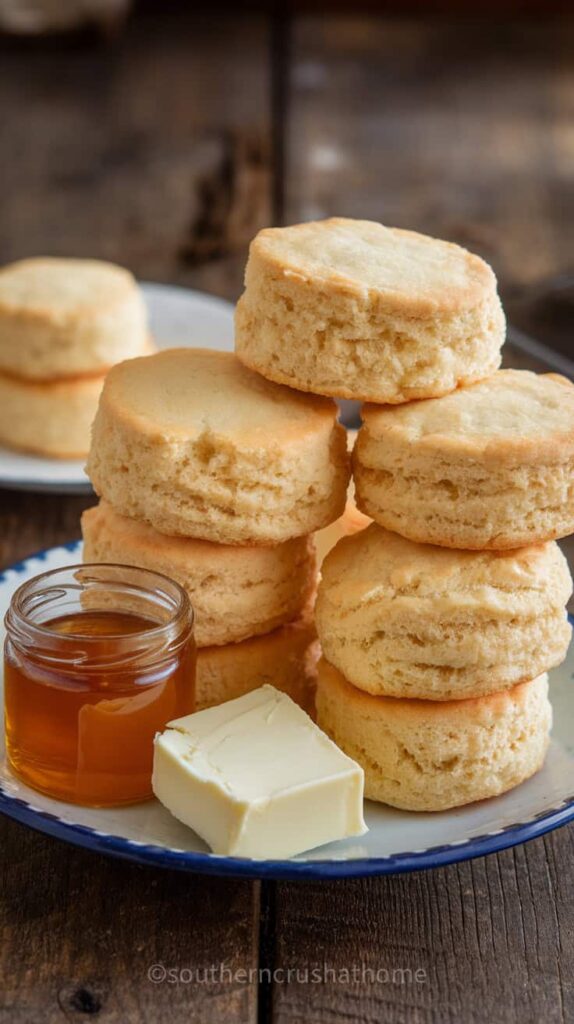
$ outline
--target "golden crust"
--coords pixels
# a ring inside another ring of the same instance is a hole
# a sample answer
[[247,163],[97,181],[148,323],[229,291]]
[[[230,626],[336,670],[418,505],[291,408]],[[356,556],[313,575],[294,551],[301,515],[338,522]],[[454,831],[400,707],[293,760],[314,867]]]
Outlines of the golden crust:
[[123,268],[102,261],[48,258],[37,258],[20,261],[0,269],[0,367],[6,372],[34,380],[46,380],[102,373],[121,359],[140,355],[145,349],[148,330],[145,304],[132,274]]
[[[555,527],[546,531],[536,530],[535,535],[519,528],[509,536],[501,536],[499,532],[493,537],[480,536],[475,538],[466,534],[461,537],[460,533],[449,535],[443,532],[430,538],[429,531],[424,528],[417,529],[410,523],[405,527],[401,526],[401,536],[410,541],[422,545],[434,545],[453,551],[466,551],[470,553],[485,552],[496,554],[512,553],[527,547],[541,545],[558,541],[569,535],[574,529],[574,513],[569,519],[562,521]],[[396,524],[382,521],[385,517],[377,511],[377,522],[381,527],[399,533]],[[372,508],[367,501],[358,502],[362,509]]]
[[537,545],[507,553],[456,551],[412,542],[374,525],[340,542],[324,561],[315,612],[317,628],[325,656],[353,685],[372,694],[439,701],[469,698],[496,692],[539,675],[563,661],[571,635],[565,607],[573,588],[565,558],[556,544]]
[[321,564],[326,556],[335,546],[340,539],[364,530],[373,521],[358,510],[353,498],[349,496],[343,514],[335,521],[315,534],[315,540],[319,564]]
[[[395,609],[399,606],[410,612],[419,612],[428,601],[433,612],[447,611],[451,613],[462,606],[467,610],[481,608],[488,614],[515,614],[517,601],[527,593],[537,600],[554,572],[559,585],[558,604],[565,604],[572,592],[572,583],[565,558],[555,543],[539,543],[507,553],[454,550],[412,542],[375,524],[371,525],[341,540],[324,560],[321,590],[331,590],[331,600],[337,594],[343,605],[352,602],[371,604],[375,601],[390,601]],[[442,607],[437,606],[438,601],[444,602]]]
[[353,452],[353,469],[358,507],[382,526],[417,542],[470,550],[508,550],[568,535],[574,528],[574,385],[555,374],[539,375],[526,371],[502,370],[483,381],[435,401],[414,402],[397,410],[370,405],[363,406],[363,425]]
[[493,271],[480,257],[455,244],[407,230],[386,227],[376,222],[336,217],[325,220],[298,224],[283,228],[268,228],[259,232],[250,247],[250,258],[261,259],[279,275],[296,277],[316,288],[321,287],[369,299],[383,310],[422,316],[435,315],[440,312],[450,313],[476,305],[495,284]]
[[274,444],[276,436],[285,440],[330,432],[337,416],[333,401],[317,396],[307,397],[272,383],[251,372],[231,353],[200,348],[173,348],[156,353],[150,358],[129,360],[116,365],[107,375],[102,402],[116,418],[152,438],[177,437],[194,438],[209,433],[237,444],[248,442],[263,447]]
[[18,261],[0,268],[0,317],[7,314],[60,322],[63,314],[73,318],[93,315],[99,312],[102,303],[111,308],[133,293],[135,282],[133,275],[126,269],[105,261],[85,259],[71,259],[47,257],[36,257]]
[[102,390],[104,378],[95,376],[51,382],[25,380],[0,373],[0,443],[16,450],[45,457],[64,459],[82,459],[88,452],[90,441],[90,429]]
[[231,354],[199,349],[168,350],[144,360],[132,360],[113,368],[107,378],[93,429],[88,472],[97,493],[108,500],[120,514],[148,523],[163,534],[193,537],[224,544],[276,544],[315,531],[336,519],[344,509],[349,467],[345,431],[337,421],[337,408],[331,400],[303,396],[272,384],[245,369]]
[[145,524],[118,514],[106,501],[82,513],[84,560],[90,562],[115,562],[140,566],[162,573],[179,582],[189,594],[195,614],[195,638],[198,646],[230,644],[273,630],[299,616],[308,609],[315,593],[316,575],[314,544],[310,537],[300,537],[275,546],[233,546],[190,538],[164,536]]
[[198,710],[236,698],[268,683],[286,693],[313,717],[314,713],[314,696],[319,648],[311,618],[303,617],[272,632],[237,643],[222,646],[201,648],[198,652],[197,663],[196,694]]
[[493,272],[477,257],[449,243],[369,222],[337,219],[263,231],[252,241],[245,277],[245,290],[237,305],[235,319],[235,346],[238,359],[270,380],[309,393],[394,404],[444,395],[462,384],[482,379],[499,366],[505,323]]
[[505,716],[511,709],[525,707],[533,682],[548,687],[547,677],[543,675],[537,680],[522,682],[506,690],[480,697],[444,702],[413,699],[400,699],[369,694],[355,687],[334,667],[323,657],[319,663],[319,678],[327,686],[337,691],[343,704],[353,713],[354,709],[368,709],[369,715],[382,720],[424,725],[438,725],[447,732],[450,726],[467,722],[472,726],[487,725]]
[[[330,384],[324,388],[319,384],[305,381],[294,374],[287,373],[270,364],[266,364],[264,368],[245,351],[241,350],[236,353],[243,365],[255,372],[263,374],[268,380],[304,393],[366,403],[382,402],[380,392],[374,393],[375,389],[364,383],[354,384],[350,387],[343,384]],[[452,391],[454,384],[444,384],[437,381],[435,384],[405,388],[398,392],[385,394],[384,405],[395,406],[416,400],[440,398]],[[461,387],[475,383],[477,379],[476,373],[467,376],[458,376],[457,385]],[[501,359],[497,356],[481,371],[480,376],[497,370]]]
[[393,410],[370,404],[365,405],[362,411],[364,427],[356,450],[358,461],[367,441],[377,442],[402,452],[414,450],[423,457],[431,457],[437,453],[446,459],[469,458],[487,463],[564,462],[574,456],[574,384],[558,374],[535,374],[529,371],[508,369],[500,370],[486,379],[455,391],[437,401],[421,401]]
[[542,766],[548,745],[552,715],[548,695],[548,681],[545,675],[518,685],[507,691],[473,699],[438,702],[375,697],[357,690],[323,659],[319,662],[316,700],[318,725],[348,754],[365,769],[365,797],[410,810],[439,811],[498,795],[523,782]]

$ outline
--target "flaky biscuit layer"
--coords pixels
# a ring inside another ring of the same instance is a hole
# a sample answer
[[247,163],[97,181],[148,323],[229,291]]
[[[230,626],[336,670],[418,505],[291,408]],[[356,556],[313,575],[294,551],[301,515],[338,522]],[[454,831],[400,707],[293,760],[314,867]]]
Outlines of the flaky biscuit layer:
[[317,627],[325,656],[358,688],[377,695],[445,701],[479,696],[501,690],[536,676],[562,662],[572,635],[565,608],[573,589],[566,560],[554,542],[505,553],[457,551],[413,543],[374,524],[367,529],[339,542],[323,563],[316,612]]
[[554,374],[538,375],[526,371],[504,370],[484,381],[435,401],[425,401],[395,409],[366,405],[363,410],[364,423],[354,449],[353,465],[358,507],[381,525],[415,541],[455,548],[505,550],[564,536],[574,531],[574,385]]
[[93,377],[53,382],[33,382],[0,373],[0,444],[13,449],[38,455],[62,459],[81,459],[87,454],[90,444],[90,430],[97,408],[104,381],[104,377]]
[[205,647],[198,650],[196,678],[196,701],[198,710],[236,698],[265,684],[269,684],[286,693],[310,714],[314,716],[314,704],[317,662],[319,651],[315,630],[309,617],[302,618],[264,635],[245,640],[241,643],[212,647]]
[[188,592],[194,611],[194,636],[198,646],[231,644],[270,631],[301,616],[308,607],[315,591],[316,575],[314,546],[311,538],[299,537],[275,546],[227,546],[190,538],[164,536],[149,526],[116,513],[106,501],[83,513],[84,560],[88,562],[112,562],[141,566],[173,578]]
[[133,360],[114,368],[107,377],[94,426],[88,473],[98,494],[108,500],[119,513],[148,523],[161,533],[193,537],[225,544],[275,544],[315,531],[336,519],[344,510],[349,473],[345,431],[336,421],[336,406],[324,398],[309,398],[272,384],[245,369],[231,354],[197,349],[166,350],[146,360]]
[[548,698],[548,681],[545,675],[503,692],[471,700],[435,702],[374,697],[355,688],[323,658],[319,664],[317,687],[317,722],[338,745],[365,770],[365,797],[407,810],[422,811],[440,811],[501,794],[523,782],[542,767],[548,746],[553,713]]
[[236,351],[241,361],[270,379],[309,392],[376,402],[395,403],[443,395],[462,384],[481,379],[498,368],[505,327],[493,272],[480,258],[453,244],[366,221],[336,219],[261,231],[251,244],[244,291],[236,309]]
[[52,380],[88,375],[101,375],[118,361],[140,355],[144,351],[148,334],[147,315],[143,298],[132,274],[123,268],[103,261],[35,257],[0,268],[0,370],[34,380]]

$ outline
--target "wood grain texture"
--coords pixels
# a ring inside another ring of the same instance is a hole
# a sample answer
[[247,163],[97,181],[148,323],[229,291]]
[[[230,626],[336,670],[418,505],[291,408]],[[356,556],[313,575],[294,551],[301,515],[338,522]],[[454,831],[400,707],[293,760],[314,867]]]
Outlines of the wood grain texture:
[[[42,836],[5,819],[0,819],[0,980],[0,1021],[4,1024],[58,1024],[62,1021],[78,1022],[90,1018],[106,1024],[155,1024],[159,1021],[252,1024],[256,1019],[256,981],[247,981],[257,962],[258,888],[248,882],[204,878],[176,872],[152,870],[82,851]],[[160,982],[162,967],[169,974]]]
[[95,495],[75,496],[64,496],[56,494],[41,494],[0,489],[0,568],[18,561],[42,549],[81,537],[80,517],[83,510],[96,502]]
[[419,230],[469,246],[491,260],[504,288],[556,273],[572,262],[571,238],[574,228],[574,197],[571,185],[573,163],[569,124],[574,88],[574,22],[504,22],[491,18],[474,21],[468,16],[455,21],[374,18],[301,18],[293,29],[286,213],[288,222],[335,214],[374,219]]
[[[292,981],[274,986],[273,1019],[276,1024],[402,1024],[451,1024],[507,1024],[514,1021],[564,1024],[574,1016],[574,984],[566,967],[574,956],[574,898],[563,874],[574,853],[574,829],[568,829],[497,855],[438,870],[386,878],[336,884],[308,885],[303,891],[287,883],[277,886],[274,966],[292,969]],[[326,984],[305,984],[305,971],[315,967],[330,979]],[[368,982],[352,982],[353,971]]]
[[4,42],[0,57],[0,117],[3,153],[11,155],[2,166],[0,263],[33,254],[91,256],[127,264],[140,278],[186,284],[233,297],[239,292],[248,240],[270,217],[270,150],[267,22],[262,17],[201,17],[183,9],[167,11],[150,10],[129,21],[126,32],[111,44],[74,46],[61,41],[29,49]]

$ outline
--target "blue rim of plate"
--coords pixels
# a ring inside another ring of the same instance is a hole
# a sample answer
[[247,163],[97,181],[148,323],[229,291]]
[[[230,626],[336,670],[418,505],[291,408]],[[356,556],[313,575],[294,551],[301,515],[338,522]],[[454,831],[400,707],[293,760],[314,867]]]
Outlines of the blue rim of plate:
[[[324,880],[394,874],[434,868],[494,853],[538,837],[574,820],[574,794],[554,808],[542,812],[526,822],[513,824],[469,839],[416,851],[407,851],[381,858],[342,860],[269,860],[261,861],[224,857],[212,854],[168,848],[139,842],[99,831],[90,827],[68,822],[21,799],[7,795],[0,782],[0,813],[35,830],[68,843],[96,852],[129,860],[138,864],[215,875],[274,880],[320,879]],[[25,573],[30,561],[43,560],[57,548],[50,548],[38,552],[0,572],[0,582],[4,581],[8,572]],[[58,546],[72,553],[79,550],[82,541],[74,541]]]

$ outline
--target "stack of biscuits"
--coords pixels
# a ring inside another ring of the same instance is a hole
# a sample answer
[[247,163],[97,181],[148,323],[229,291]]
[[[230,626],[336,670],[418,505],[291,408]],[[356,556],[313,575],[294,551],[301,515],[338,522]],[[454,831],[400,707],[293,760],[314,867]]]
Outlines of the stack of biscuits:
[[107,376],[93,428],[88,474],[101,501],[82,516],[85,561],[133,564],[164,573],[179,582],[188,592],[195,612],[195,638],[197,646],[197,706],[201,708],[236,697],[269,681],[306,705],[310,696],[307,685],[316,664],[316,643],[311,611],[316,589],[316,562],[312,534],[337,519],[344,510],[350,469],[344,429],[338,424],[336,404],[326,398],[304,395],[268,381],[243,366],[233,354],[199,349],[175,349],[118,364]]
[[562,377],[499,369],[505,323],[493,272],[483,260],[453,244],[369,222],[336,219],[261,232],[251,245],[244,292],[236,312],[236,353],[244,365],[267,379],[303,392],[363,401],[363,424],[352,456],[358,508],[374,522],[339,541],[323,562],[315,619],[322,649],[317,691],[317,721],[340,747],[364,767],[367,797],[409,810],[441,810],[502,793],[531,776],[544,762],[551,722],[546,671],[564,659],[571,633],[565,609],[572,587],[567,565],[555,541],[574,530],[574,386]]
[[48,258],[35,258],[12,264],[0,269],[0,444],[22,451],[62,459],[85,457],[89,448],[90,430],[107,370],[120,360],[145,354],[151,350],[143,299],[131,273],[115,265],[101,261]]
[[[260,232],[251,245],[244,291],[236,311],[236,355],[198,349],[176,349],[116,365],[106,379],[93,429],[88,472],[101,503],[82,517],[86,560],[137,564],[180,581],[194,605],[198,651],[197,706],[208,707],[270,681],[309,707],[309,680],[317,674],[316,714],[321,727],[365,769],[367,797],[411,810],[441,810],[502,793],[528,778],[543,764],[552,723],[546,672],[564,658],[571,635],[565,609],[572,587],[567,565],[555,541],[574,530],[574,387],[562,377],[499,369],[505,322],[493,272],[483,260],[453,244],[369,222],[337,219]],[[363,423],[351,456],[357,504],[346,502],[351,462],[333,398],[361,400]],[[314,615],[323,655],[317,668],[311,610],[317,589],[314,535],[326,552]]]

